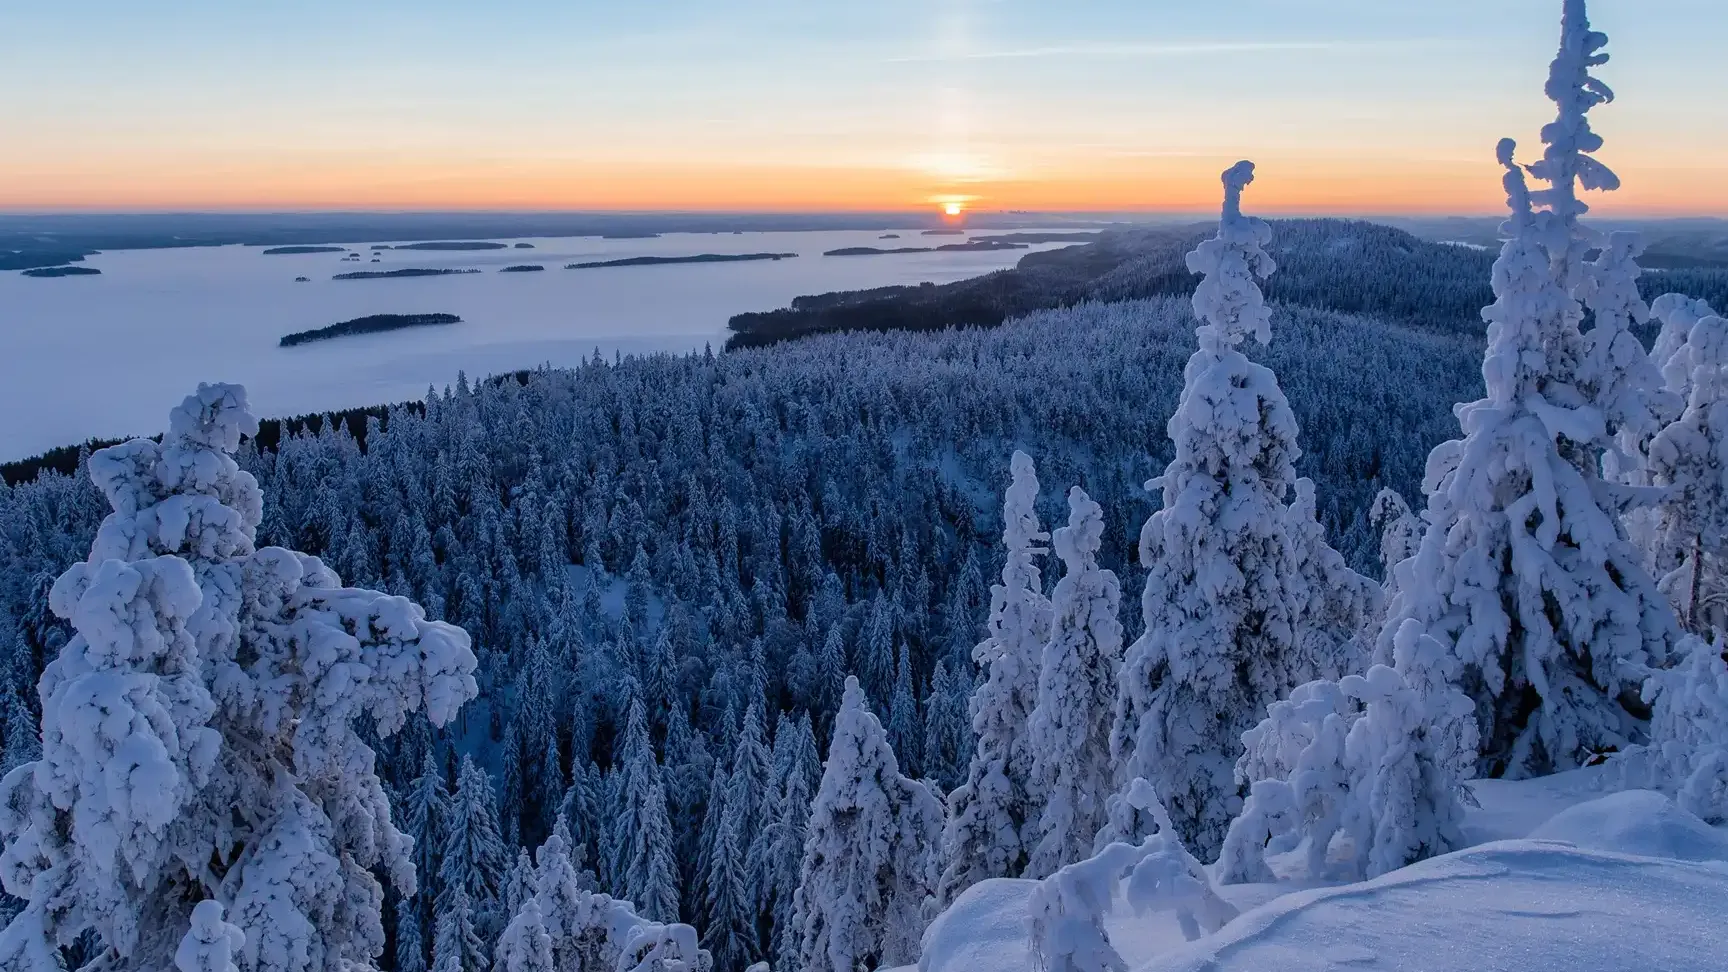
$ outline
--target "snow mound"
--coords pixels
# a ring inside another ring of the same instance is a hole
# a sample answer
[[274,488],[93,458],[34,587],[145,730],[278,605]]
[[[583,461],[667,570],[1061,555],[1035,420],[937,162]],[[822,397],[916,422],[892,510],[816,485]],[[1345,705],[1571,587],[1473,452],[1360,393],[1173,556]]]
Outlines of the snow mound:
[[1612,854],[1541,841],[1506,841],[1428,860],[1361,884],[1291,894],[1244,915],[1216,935],[1165,954],[1140,968],[1140,972],[1261,970],[1421,969],[1425,972],[1477,972],[1506,969],[1521,972],[1568,972],[1658,968],[1675,972],[1720,972],[1728,932],[1721,920],[1721,903],[1728,894],[1728,867]]
[[1693,861],[1714,860],[1728,861],[1728,836],[1679,806],[1667,796],[1651,790],[1629,790],[1593,800],[1560,812],[1530,835],[1534,839],[1565,841],[1582,848],[1643,856]]
[[1029,901],[1040,882],[1014,879],[990,879],[975,884],[959,896],[952,905],[937,918],[926,932],[917,972],[976,972],[981,969],[996,972],[1028,972],[1031,968],[1027,918]]

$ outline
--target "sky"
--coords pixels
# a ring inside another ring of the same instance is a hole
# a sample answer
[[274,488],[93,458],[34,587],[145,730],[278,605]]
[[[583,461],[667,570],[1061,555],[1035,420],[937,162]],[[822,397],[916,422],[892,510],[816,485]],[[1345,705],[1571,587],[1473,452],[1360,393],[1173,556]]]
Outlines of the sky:
[[[222,0],[83,0],[77,3],[0,1],[0,211],[486,209],[813,211],[921,209],[957,200],[977,210],[1186,212],[1215,207],[1218,171],[1241,157],[1260,167],[1251,202],[1264,212],[1487,213],[1503,205],[1493,148],[1503,135],[1519,138],[1523,158],[1539,155],[1539,128],[1553,113],[1541,87],[1557,41],[1560,0],[494,0]],[[1621,96],[1592,119],[1626,188],[1597,204],[1599,214],[1728,216],[1728,0],[1594,0],[1591,19],[1610,35],[1613,60],[1598,72]]]

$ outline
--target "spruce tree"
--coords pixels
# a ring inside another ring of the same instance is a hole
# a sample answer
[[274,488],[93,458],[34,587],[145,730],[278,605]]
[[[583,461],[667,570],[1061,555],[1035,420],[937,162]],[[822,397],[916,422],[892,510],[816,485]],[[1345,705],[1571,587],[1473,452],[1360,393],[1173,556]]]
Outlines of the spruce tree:
[[973,658],[984,671],[984,680],[972,694],[969,709],[976,740],[964,784],[949,795],[944,845],[947,864],[939,884],[938,899],[946,905],[972,884],[988,878],[1021,876],[1028,854],[1024,831],[1040,810],[1029,784],[1032,757],[1027,738],[1027,721],[1036,702],[1043,647],[1048,639],[1053,608],[1042,592],[1042,581],[1036,559],[1046,551],[1039,544],[1050,539],[1038,522],[1035,508],[1039,489],[1034,462],[1018,450],[1011,456],[1011,481],[1004,500],[1004,543],[1006,554],[1000,584],[992,586],[988,637],[974,649]]
[[1482,313],[1489,324],[1483,399],[1455,408],[1464,437],[1438,446],[1427,461],[1427,528],[1418,554],[1400,569],[1400,593],[1380,634],[1380,654],[1410,619],[1457,660],[1459,686],[1474,702],[1482,749],[1477,771],[1490,775],[1528,776],[1572,767],[1600,751],[1623,748],[1643,736],[1640,713],[1625,706],[1652,667],[1664,665],[1678,633],[1674,614],[1627,538],[1619,517],[1624,499],[1601,480],[1601,456],[1611,445],[1603,399],[1592,401],[1586,342],[1580,331],[1588,236],[1577,222],[1586,209],[1576,190],[1616,188],[1619,180],[1590,154],[1602,147],[1585,114],[1608,97],[1589,69],[1606,61],[1604,35],[1590,30],[1582,0],[1566,0],[1561,48],[1552,66],[1547,92],[1559,107],[1558,119],[1542,131],[1547,152],[1528,172],[1548,182],[1538,193],[1529,190],[1510,138],[1499,145],[1511,213],[1493,275],[1495,302]]
[[1109,742],[1122,635],[1118,614],[1121,588],[1114,574],[1097,566],[1104,528],[1101,508],[1078,485],[1069,492],[1070,517],[1068,525],[1054,533],[1053,545],[1066,570],[1055,589],[1051,638],[1043,653],[1036,704],[1029,718],[1028,741],[1033,763],[1031,786],[1043,810],[1029,830],[1028,876],[1042,878],[1092,855],[1092,844],[1106,820],[1104,801],[1114,781]]
[[1162,489],[1162,508],[1147,521],[1140,536],[1140,562],[1149,572],[1141,603],[1146,631],[1126,652],[1111,739],[1112,754],[1122,764],[1121,791],[1111,801],[1110,839],[1138,841],[1156,828],[1126,797],[1134,780],[1145,778],[1163,798],[1179,837],[1203,859],[1217,854],[1238,792],[1233,770],[1242,732],[1253,726],[1266,706],[1312,676],[1295,652],[1295,601],[1302,584],[1285,526],[1285,499],[1295,479],[1297,425],[1274,373],[1244,356],[1239,346],[1250,334],[1263,345],[1270,342],[1270,311],[1256,282],[1276,269],[1266,250],[1271,228],[1241,212],[1241,193],[1253,181],[1254,165],[1243,161],[1223,173],[1225,200],[1217,234],[1187,256],[1188,268],[1204,277],[1193,298],[1199,348],[1186,364],[1180,405],[1167,426],[1175,456],[1154,486]]
[[794,910],[799,947],[793,967],[809,972],[844,972],[909,964],[915,960],[925,924],[922,908],[938,877],[936,849],[942,826],[942,807],[921,783],[902,777],[882,725],[869,710],[857,678],[848,678],[825,770],[812,809]]

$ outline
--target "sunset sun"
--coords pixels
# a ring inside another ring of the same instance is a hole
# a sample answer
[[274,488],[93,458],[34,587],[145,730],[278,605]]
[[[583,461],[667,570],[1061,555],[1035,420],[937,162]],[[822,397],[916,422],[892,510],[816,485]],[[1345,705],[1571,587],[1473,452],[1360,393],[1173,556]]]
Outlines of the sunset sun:
[[958,217],[964,212],[964,204],[957,201],[950,201],[943,204],[942,208],[945,215],[949,217]]

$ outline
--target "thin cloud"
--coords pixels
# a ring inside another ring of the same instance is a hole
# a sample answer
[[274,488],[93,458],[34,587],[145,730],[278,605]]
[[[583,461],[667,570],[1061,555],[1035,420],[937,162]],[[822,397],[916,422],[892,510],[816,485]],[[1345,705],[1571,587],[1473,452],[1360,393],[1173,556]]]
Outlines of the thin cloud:
[[1174,57],[1238,53],[1277,52],[1318,52],[1351,49],[1370,49],[1400,46],[1397,42],[1283,41],[1193,41],[1186,42],[1077,44],[1015,49],[929,54],[888,58],[884,63],[897,63],[1085,57]]

